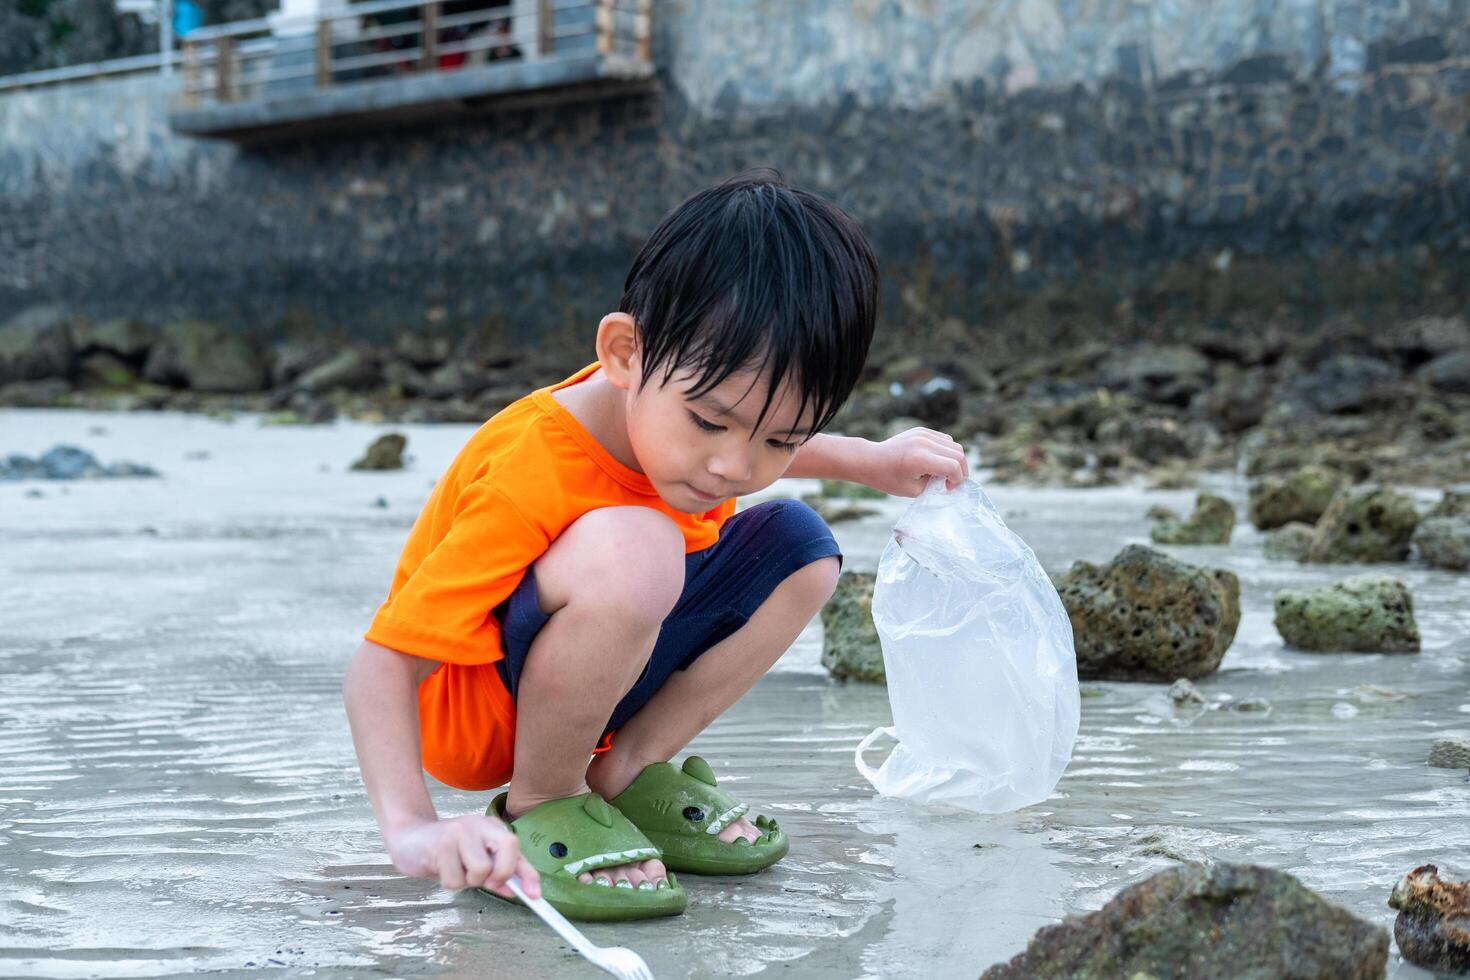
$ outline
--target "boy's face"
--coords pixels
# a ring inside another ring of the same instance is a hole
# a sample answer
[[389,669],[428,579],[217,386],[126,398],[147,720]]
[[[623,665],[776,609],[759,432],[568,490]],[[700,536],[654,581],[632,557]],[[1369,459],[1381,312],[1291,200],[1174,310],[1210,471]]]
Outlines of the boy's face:
[[810,429],[811,411],[803,418],[796,418],[799,395],[794,383],[788,380],[773,400],[758,432],[753,428],[766,396],[769,381],[752,371],[738,371],[699,399],[688,396],[695,378],[678,368],[662,386],[662,369],[639,391],[634,383],[626,393],[625,414],[630,443],[638,462],[664,501],[679,511],[702,514],[729,498],[761,490],[783,475]]

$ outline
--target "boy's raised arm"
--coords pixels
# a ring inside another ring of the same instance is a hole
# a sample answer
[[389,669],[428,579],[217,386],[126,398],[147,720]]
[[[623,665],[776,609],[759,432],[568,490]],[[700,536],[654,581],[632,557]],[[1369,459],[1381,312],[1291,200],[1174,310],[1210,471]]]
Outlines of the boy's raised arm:
[[894,495],[913,497],[921,493],[931,475],[944,477],[951,490],[968,479],[969,470],[963,447],[947,434],[924,428],[912,428],[880,442],[825,433],[814,435],[799,447],[785,475],[789,477],[839,479],[864,484]]

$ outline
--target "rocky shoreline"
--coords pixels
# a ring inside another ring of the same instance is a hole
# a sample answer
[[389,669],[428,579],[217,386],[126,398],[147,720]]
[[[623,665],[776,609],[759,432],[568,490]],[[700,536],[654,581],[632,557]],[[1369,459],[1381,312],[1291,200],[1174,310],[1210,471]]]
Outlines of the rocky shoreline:
[[[875,439],[917,423],[948,432],[978,451],[994,481],[1087,487],[1142,479],[1157,487],[1190,487],[1200,472],[1241,469],[1251,476],[1275,474],[1315,462],[1355,483],[1445,484],[1470,480],[1470,321],[1459,315],[1427,315],[1386,324],[1339,320],[1312,329],[1264,323],[1180,327],[1149,341],[1123,347],[1083,340],[1064,349],[1028,350],[1024,340],[990,337],[985,327],[952,320],[880,330],[864,379],[832,429]],[[265,413],[267,421],[284,424],[325,422],[339,416],[402,422],[479,422],[534,387],[558,380],[592,359],[588,338],[552,339],[531,348],[492,333],[458,338],[406,331],[389,347],[319,336],[269,340],[200,320],[149,325],[127,320],[88,320],[51,305],[23,310],[0,326],[0,406]]]

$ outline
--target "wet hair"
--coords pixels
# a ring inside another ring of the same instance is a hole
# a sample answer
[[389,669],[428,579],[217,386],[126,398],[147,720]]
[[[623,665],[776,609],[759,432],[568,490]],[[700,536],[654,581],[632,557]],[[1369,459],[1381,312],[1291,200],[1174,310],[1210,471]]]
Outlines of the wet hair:
[[797,419],[812,409],[814,434],[827,426],[850,394],[862,370],[874,331],[878,284],[877,260],[855,220],[829,201],[788,185],[776,170],[751,170],[693,195],[665,217],[641,249],[628,275],[619,309],[634,318],[639,334],[643,386],[660,370],[665,385],[677,369],[694,377],[686,397],[706,395],[737,371],[751,369],[767,379],[767,392],[755,426],[758,431],[786,379],[791,378],[800,397]]

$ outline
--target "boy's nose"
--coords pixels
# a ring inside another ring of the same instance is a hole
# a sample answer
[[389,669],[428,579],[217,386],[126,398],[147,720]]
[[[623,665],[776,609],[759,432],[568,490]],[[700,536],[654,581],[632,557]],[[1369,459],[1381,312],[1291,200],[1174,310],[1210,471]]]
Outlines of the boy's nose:
[[732,452],[718,455],[711,458],[708,467],[709,472],[714,476],[727,482],[737,484],[748,480],[750,476],[750,466],[748,454]]

